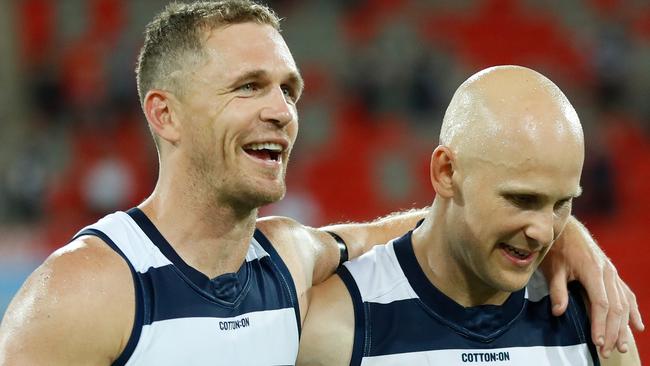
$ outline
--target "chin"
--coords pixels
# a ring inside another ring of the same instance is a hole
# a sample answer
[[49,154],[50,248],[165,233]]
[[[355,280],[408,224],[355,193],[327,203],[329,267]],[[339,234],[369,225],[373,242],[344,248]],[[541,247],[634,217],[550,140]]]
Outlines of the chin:
[[528,274],[518,273],[504,273],[499,281],[497,281],[499,290],[512,293],[520,290],[525,287],[528,283],[533,273]]
[[257,190],[250,192],[244,200],[250,205],[257,208],[277,202],[282,199],[285,195],[286,190],[282,187],[281,189]]

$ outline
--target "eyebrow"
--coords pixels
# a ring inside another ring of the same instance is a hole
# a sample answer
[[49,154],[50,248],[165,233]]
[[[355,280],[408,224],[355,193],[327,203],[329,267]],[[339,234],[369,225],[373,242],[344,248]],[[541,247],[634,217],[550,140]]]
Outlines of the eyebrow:
[[[515,194],[534,195],[536,196],[549,197],[545,194],[543,194],[534,190],[531,190],[527,188],[521,187],[502,187],[499,191],[503,194]],[[577,198],[582,195],[583,191],[582,187],[578,186],[575,192],[566,196],[561,199],[567,199],[571,198],[573,199]]]
[[[260,79],[269,79],[269,73],[263,70],[252,70],[238,76],[230,85],[230,87],[234,87],[243,82],[247,80]],[[296,89],[296,94],[300,95],[302,93],[304,86],[304,81],[299,72],[291,71],[286,79],[288,84],[289,84]]]

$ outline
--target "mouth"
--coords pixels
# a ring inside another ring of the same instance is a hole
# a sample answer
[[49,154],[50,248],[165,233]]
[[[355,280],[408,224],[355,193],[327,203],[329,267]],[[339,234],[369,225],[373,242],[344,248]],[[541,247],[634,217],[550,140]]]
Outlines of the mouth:
[[243,149],[245,153],[254,158],[268,162],[277,163],[281,162],[282,158],[282,154],[285,148],[281,144],[273,142],[265,142],[261,143],[252,143],[244,146]]
[[531,263],[534,259],[537,252],[530,251],[525,249],[517,248],[508,244],[504,243],[499,243],[498,246],[502,252],[510,261],[519,266],[526,266]]

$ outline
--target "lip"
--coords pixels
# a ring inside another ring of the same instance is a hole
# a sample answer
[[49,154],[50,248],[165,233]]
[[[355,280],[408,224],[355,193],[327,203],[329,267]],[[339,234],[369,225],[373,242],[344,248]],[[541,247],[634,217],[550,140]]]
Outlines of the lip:
[[500,245],[499,245],[498,249],[505,258],[506,259],[517,267],[524,268],[528,267],[535,261],[539,254],[539,251],[532,251],[528,257],[524,258],[519,258],[514,256],[510,254],[510,252]]

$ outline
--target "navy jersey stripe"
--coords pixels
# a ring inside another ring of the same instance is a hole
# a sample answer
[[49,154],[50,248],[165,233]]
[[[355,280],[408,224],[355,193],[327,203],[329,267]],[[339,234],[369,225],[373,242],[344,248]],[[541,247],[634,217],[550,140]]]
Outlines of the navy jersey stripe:
[[514,321],[520,315],[524,308],[524,299],[525,289],[512,293],[501,306],[489,305],[483,305],[472,307],[463,307],[447,296],[432,284],[428,279],[418,263],[411,242],[411,231],[394,242],[395,255],[409,283],[425,306],[426,310],[430,312],[440,320],[457,331],[462,332],[469,336],[481,338],[484,342],[490,341],[504,332],[508,324]]
[[482,349],[516,347],[532,347],[541,345],[539,339],[544,339],[544,346],[564,346],[575,345],[583,343],[569,314],[557,318],[550,315],[550,301],[548,297],[539,302],[527,304],[527,312],[515,323],[509,327],[498,337],[488,342],[476,337],[469,337],[441,322],[437,318],[424,316],[422,305],[418,299],[412,299],[395,301],[388,304],[374,303],[366,303],[371,330],[370,339],[371,348],[367,356],[385,355],[399,353],[425,351],[439,349]]
[[124,349],[120,355],[112,364],[112,366],[124,366],[127,362],[133,353],[140,337],[142,326],[144,322],[146,307],[144,305],[144,301],[141,280],[140,282],[138,274],[128,259],[115,243],[104,233],[96,229],[91,228],[82,231],[75,236],[73,240],[81,236],[89,235],[98,237],[108,245],[125,260],[128,265],[132,275],[135,292],[135,317],[134,322],[129,339]]
[[[183,275],[188,278],[190,283],[199,287],[201,291],[205,291],[209,298],[213,296],[212,288],[213,284],[207,276],[187,264],[177,253],[146,215],[139,208],[132,208],[126,212],[136,223],[151,241],[155,245],[156,245],[163,255],[173,263],[175,267],[179,269]],[[224,300],[215,298],[217,300]],[[228,303],[226,300],[224,303]]]
[[270,262],[279,274],[285,285],[286,294],[291,301],[294,308],[299,337],[301,333],[301,320],[299,303],[296,288],[290,272],[288,268],[269,240],[266,237],[259,229],[255,229],[254,237],[266,252],[268,253],[272,260]]
[[365,319],[364,304],[357,285],[349,271],[345,266],[339,266],[337,273],[346,287],[351,297],[353,306],[355,326],[354,327],[354,334],[353,349],[351,359],[350,366],[360,366],[363,357],[365,353],[365,348],[366,344],[365,339],[365,330],[366,324]]
[[[211,297],[203,296],[203,292],[197,292],[195,288],[188,286],[186,281],[179,279],[180,273],[171,265],[161,267],[151,268],[146,272],[137,274],[148,289],[146,293],[154,294],[152,317],[145,320],[145,324],[150,324],[157,321],[190,317],[205,317],[228,318],[251,312],[283,309],[293,305],[282,295],[287,291],[280,284],[264,280],[263,276],[268,275],[268,270],[261,269],[255,271],[251,271],[250,288],[260,287],[261,291],[247,291],[240,296],[247,301],[239,301],[234,304],[225,304],[220,301],[216,301]],[[251,261],[251,265],[260,266],[260,260]]]
[[566,311],[571,313],[573,318],[577,324],[576,326],[580,328],[580,333],[583,341],[587,344],[595,366],[599,366],[600,365],[598,353],[595,345],[591,340],[591,324],[585,302],[583,297],[586,296],[584,289],[578,281],[572,281],[567,286],[569,290],[569,303]]

